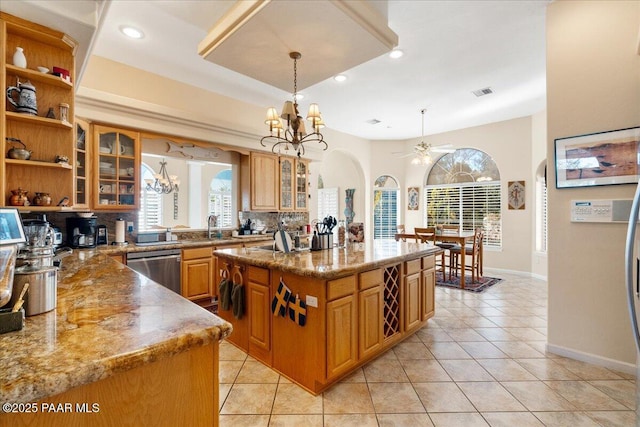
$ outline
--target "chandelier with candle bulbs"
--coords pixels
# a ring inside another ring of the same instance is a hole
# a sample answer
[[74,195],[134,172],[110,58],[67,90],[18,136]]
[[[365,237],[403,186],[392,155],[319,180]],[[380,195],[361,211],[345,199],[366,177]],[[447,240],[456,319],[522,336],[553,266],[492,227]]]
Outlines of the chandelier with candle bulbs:
[[[289,52],[290,58],[294,60],[294,84],[293,101],[285,101],[281,115],[278,117],[277,110],[273,107],[268,108],[265,123],[269,128],[269,135],[263,137],[260,142],[263,147],[267,147],[267,144],[272,144],[272,153],[278,153],[284,144],[285,151],[291,148],[295,151],[298,157],[305,153],[305,148],[303,144],[309,142],[317,142],[324,145],[324,150],[327,150],[328,146],[319,130],[324,126],[318,105],[314,103],[310,104],[307,118],[311,123],[312,132],[307,134],[303,119],[299,114],[297,100],[297,60],[301,58],[300,52]],[[286,122],[286,129],[283,125],[283,118]]]
[[150,191],[154,191],[160,194],[168,194],[174,191],[178,192],[180,182],[176,175],[169,175],[166,169],[166,161],[162,160],[160,163],[161,167],[159,173],[155,174],[153,179],[145,179],[146,185],[146,190]]

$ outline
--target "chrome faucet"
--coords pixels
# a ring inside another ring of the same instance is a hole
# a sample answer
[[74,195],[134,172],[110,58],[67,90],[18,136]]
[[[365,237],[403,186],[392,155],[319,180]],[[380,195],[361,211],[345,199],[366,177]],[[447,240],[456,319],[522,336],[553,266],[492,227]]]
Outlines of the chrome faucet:
[[217,226],[217,219],[218,219],[216,215],[209,215],[207,220],[208,226],[208,238],[211,239],[212,237],[212,232],[213,234],[212,228],[218,227]]

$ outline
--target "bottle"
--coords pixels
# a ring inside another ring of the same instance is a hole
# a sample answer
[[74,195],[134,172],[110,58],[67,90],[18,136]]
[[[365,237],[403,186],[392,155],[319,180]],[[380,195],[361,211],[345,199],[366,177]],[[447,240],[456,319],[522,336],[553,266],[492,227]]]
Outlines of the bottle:
[[320,250],[319,240],[318,238],[317,231],[314,230],[314,234],[313,234],[311,246],[311,250],[316,251],[316,250]]
[[299,232],[296,232],[296,234],[294,238],[294,244],[295,248],[299,249],[300,247],[300,237]]
[[166,235],[165,240],[167,241],[171,241],[172,239],[172,235],[171,228],[167,228],[166,231]]
[[20,68],[26,68],[27,66],[27,61],[23,51],[23,47],[16,47],[16,50],[13,56],[13,65]]

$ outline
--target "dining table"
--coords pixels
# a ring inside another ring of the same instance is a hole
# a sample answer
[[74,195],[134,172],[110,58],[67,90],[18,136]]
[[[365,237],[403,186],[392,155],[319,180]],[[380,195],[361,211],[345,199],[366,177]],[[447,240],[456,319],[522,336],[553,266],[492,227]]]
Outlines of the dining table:
[[[460,288],[465,290],[465,278],[466,256],[464,249],[467,243],[473,243],[475,233],[471,231],[464,231],[448,230],[444,229],[440,234],[436,233],[435,239],[436,243],[454,243],[459,245],[462,247],[461,254],[461,267]],[[480,245],[479,261],[480,269],[480,277],[482,274],[482,263],[483,259],[482,256],[482,249],[483,245]]]
[[[464,248],[467,243],[473,243],[474,235],[475,233],[471,231],[464,231],[448,230],[444,229],[441,233],[436,233],[435,239],[436,243],[452,243],[457,244]],[[461,254],[461,269],[462,273],[460,279],[460,288],[465,290],[465,278],[466,256],[463,251]],[[409,233],[395,233],[395,240],[397,241],[410,239],[423,240],[415,234]],[[480,262],[480,275],[482,275],[483,249],[482,250],[483,245],[480,245],[479,264]],[[443,280],[445,280],[444,273],[443,269]]]

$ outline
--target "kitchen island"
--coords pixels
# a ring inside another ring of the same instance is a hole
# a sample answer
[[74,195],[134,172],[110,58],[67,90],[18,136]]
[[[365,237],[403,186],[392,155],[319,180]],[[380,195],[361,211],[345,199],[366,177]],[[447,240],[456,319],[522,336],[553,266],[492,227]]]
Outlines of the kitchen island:
[[218,250],[213,253],[218,257],[219,280],[226,280],[231,286],[244,291],[244,297],[238,300],[239,293],[233,292],[230,305],[226,307],[224,293],[220,293],[219,315],[233,325],[234,333],[227,340],[312,393],[317,394],[415,332],[434,315],[435,257],[443,250],[430,244],[377,240],[367,244],[349,244],[345,247],[312,252],[308,251],[284,253],[256,248]]
[[23,330],[0,335],[0,426],[39,425],[129,425],[133,426],[218,425],[218,342],[232,333],[232,325],[96,250],[78,250],[64,259],[58,278],[57,308],[52,311],[27,318]]

